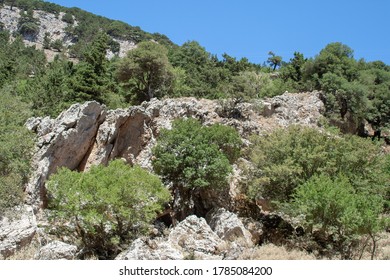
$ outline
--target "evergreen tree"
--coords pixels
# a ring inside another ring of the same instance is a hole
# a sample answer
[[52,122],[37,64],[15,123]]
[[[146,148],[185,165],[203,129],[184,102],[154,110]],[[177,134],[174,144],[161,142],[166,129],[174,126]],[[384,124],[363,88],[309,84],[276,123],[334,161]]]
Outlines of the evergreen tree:
[[117,74],[119,81],[121,81],[130,92],[128,99],[129,101],[133,100],[137,103],[157,97],[161,97],[169,93],[171,90],[173,82],[173,70],[171,65],[168,60],[166,48],[163,46],[154,42],[143,42],[138,44],[138,47],[128,52],[127,56],[122,60],[119,63]]

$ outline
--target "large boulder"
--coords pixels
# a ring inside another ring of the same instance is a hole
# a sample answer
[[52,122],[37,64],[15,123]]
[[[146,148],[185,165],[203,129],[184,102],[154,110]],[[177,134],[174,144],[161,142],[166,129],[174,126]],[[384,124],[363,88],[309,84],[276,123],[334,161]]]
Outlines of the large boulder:
[[128,250],[125,251],[118,255],[116,259],[127,260],[167,260],[198,259],[222,259],[222,255],[220,253],[220,249],[226,243],[215,234],[206,222],[204,218],[199,218],[193,215],[188,217],[171,230],[168,236],[161,238],[150,239],[148,238],[139,238],[132,243]]
[[9,215],[0,217],[0,259],[6,258],[14,254],[18,250],[29,244],[34,237],[36,233],[37,229],[37,225],[35,217],[33,210],[31,206],[21,206],[12,210],[12,219]]
[[214,209],[207,214],[206,219],[211,229],[223,240],[233,242],[239,240],[241,245],[251,247],[253,246],[252,235],[245,227],[237,215],[228,211],[223,208],[217,208],[219,209]]
[[60,241],[52,241],[46,245],[41,248],[37,257],[37,259],[42,260],[71,260],[75,259],[75,257],[77,252],[77,248],[75,245],[71,245]]

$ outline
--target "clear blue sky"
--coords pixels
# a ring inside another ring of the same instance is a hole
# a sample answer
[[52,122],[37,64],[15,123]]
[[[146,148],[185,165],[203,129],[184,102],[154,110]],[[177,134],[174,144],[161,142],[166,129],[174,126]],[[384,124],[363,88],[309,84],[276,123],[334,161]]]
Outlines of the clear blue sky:
[[356,59],[364,58],[368,61],[381,60],[390,66],[390,0],[290,0],[241,0],[237,1],[221,0],[112,0],[51,0],[47,1],[70,7],[78,7],[87,11],[110,18],[123,21],[152,33],[156,32],[167,35],[173,42],[180,45],[189,40],[196,40],[211,53],[219,55],[226,53],[237,58],[246,57],[252,62],[261,63],[267,60],[268,52],[272,51],[282,56],[285,61],[289,60],[295,51],[299,51],[307,57],[313,57],[330,42],[342,42],[353,49]]

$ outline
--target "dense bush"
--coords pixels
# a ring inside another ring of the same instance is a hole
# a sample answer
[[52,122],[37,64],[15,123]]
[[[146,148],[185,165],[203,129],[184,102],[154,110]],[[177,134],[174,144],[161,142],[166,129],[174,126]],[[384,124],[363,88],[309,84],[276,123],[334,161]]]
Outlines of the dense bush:
[[280,129],[266,136],[255,136],[251,139],[253,144],[250,149],[249,156],[253,164],[253,169],[251,175],[252,180],[249,185],[249,192],[252,197],[263,197],[267,199],[279,201],[289,201],[295,189],[315,175],[325,174],[333,178],[337,177],[340,173],[345,175],[356,190],[364,190],[370,193],[384,193],[388,178],[384,170],[384,159],[378,146],[374,144],[369,140],[350,135],[344,136],[334,135],[319,131],[315,129],[293,126],[286,129]]
[[62,21],[63,21],[71,25],[75,24],[74,23],[74,19],[72,15],[73,14],[67,13],[65,13],[62,17]]
[[368,193],[355,190],[347,177],[340,175],[332,179],[326,175],[315,175],[306,182],[298,187],[294,192],[292,204],[287,206],[293,209],[293,213],[297,216],[304,217],[305,228],[308,233],[318,231],[323,235],[332,237],[328,245],[337,251],[342,259],[350,259],[361,235],[365,235],[369,236],[372,242],[371,257],[373,260],[376,249],[376,242],[379,237],[379,233],[383,231],[388,222],[382,215],[384,208],[384,197],[379,194]]
[[152,164],[155,172],[161,176],[166,183],[172,185],[174,200],[172,206],[175,220],[181,220],[190,214],[205,215],[205,210],[204,203],[201,197],[201,193],[204,189],[210,192],[218,192],[223,190],[223,188],[228,186],[228,176],[232,170],[231,163],[235,161],[239,155],[241,144],[241,140],[238,134],[233,128],[221,125],[213,125],[209,127],[204,126],[198,121],[194,119],[189,119],[185,120],[178,120],[174,122],[171,130],[162,130],[156,146],[153,150],[153,159]]
[[172,182],[176,185],[189,189],[210,188],[220,188],[226,186],[227,182],[227,176],[232,170],[230,163],[235,161],[239,155],[241,144],[241,140],[237,132],[232,128],[221,125],[214,125],[209,127],[203,126],[199,121],[192,119],[186,120],[177,120],[173,125],[172,130],[163,130],[153,151],[154,156],[153,167],[157,174],[161,175],[164,180]]
[[3,214],[5,209],[22,203],[23,193],[23,188],[28,179],[33,145],[33,135],[24,127],[24,123],[30,114],[28,104],[23,103],[18,96],[11,92],[11,89],[6,87],[0,90],[0,96],[2,101],[0,103],[0,213]]
[[82,173],[63,168],[51,176],[47,186],[50,199],[49,203],[50,215],[56,225],[72,225],[76,231],[76,235],[80,238],[85,251],[91,250],[101,258],[109,258],[121,250],[119,245],[127,244],[131,239],[144,232],[162,208],[163,204],[170,200],[170,195],[157,176],[153,175],[139,167],[131,167],[121,160],[114,160],[106,167],[101,165],[92,167],[89,171]]
[[173,72],[172,67],[168,60],[167,49],[163,46],[154,42],[143,42],[138,44],[138,47],[128,52],[127,56],[122,60],[119,63],[117,74],[118,78],[130,92],[127,99],[136,103],[140,103],[145,100],[148,101],[155,97],[162,97],[171,91],[173,80]]
[[321,244],[326,243],[327,247],[320,249],[332,254],[336,253],[345,259],[351,258],[354,253],[359,240],[365,240],[364,248],[371,241],[373,258],[379,234],[386,226],[386,220],[382,218],[389,199],[389,187],[390,173],[388,167],[388,159],[382,153],[380,147],[369,139],[365,139],[350,135],[343,136],[310,128],[294,126],[286,129],[281,129],[264,136],[253,136],[249,154],[252,165],[248,172],[248,194],[255,199],[264,199],[272,202],[271,207],[278,209],[295,217],[300,218],[306,233]]

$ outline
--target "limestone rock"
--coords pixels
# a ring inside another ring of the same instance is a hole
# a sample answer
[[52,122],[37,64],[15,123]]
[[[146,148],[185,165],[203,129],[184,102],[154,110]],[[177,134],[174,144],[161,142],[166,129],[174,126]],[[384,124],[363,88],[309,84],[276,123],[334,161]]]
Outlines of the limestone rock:
[[199,218],[193,215],[188,217],[173,228],[167,237],[152,239],[139,238],[132,243],[128,250],[118,255],[116,259],[127,260],[181,260],[186,258],[205,259],[222,259],[218,248],[225,243],[211,229],[203,218]]
[[[270,113],[259,110],[260,104],[239,103],[236,107],[242,117],[241,119],[225,117],[219,113],[220,101],[199,99],[191,97],[172,99],[153,99],[138,106],[133,106],[126,109],[121,109],[106,111],[105,107],[95,102],[88,102],[84,104],[75,104],[65,111],[55,120],[48,117],[31,119],[26,123],[27,127],[37,133],[37,151],[33,158],[33,175],[26,188],[28,195],[28,203],[36,205],[43,205],[45,194],[44,184],[49,175],[56,171],[58,167],[64,166],[71,169],[86,170],[92,165],[105,164],[115,158],[123,158],[130,164],[137,164],[152,171],[152,149],[156,142],[161,129],[170,129],[173,120],[180,118],[195,118],[199,120],[205,125],[219,123],[235,127],[243,139],[245,144],[249,145],[249,136],[254,133],[258,134],[272,131],[276,128],[296,124],[316,126],[321,116],[323,104],[319,98],[319,92],[294,94],[288,93],[264,100],[264,104],[270,104]],[[231,205],[231,196],[237,192],[233,183],[224,195],[215,195],[210,191],[201,193],[201,201],[207,209]],[[232,178],[232,182],[238,181],[235,179],[239,174],[239,170],[235,170],[235,174]]]
[[171,232],[168,239],[170,243],[175,246],[179,246],[186,254],[193,254],[199,257],[203,258],[208,259],[212,256],[218,254],[218,247],[223,242],[216,233],[212,231],[212,230],[204,218],[199,218],[193,215],[188,217],[177,225]]
[[125,251],[116,257],[117,260],[180,260],[184,259],[182,252],[178,249],[173,247],[170,243],[165,240],[151,240],[140,238],[134,240],[128,250]]
[[282,95],[271,98],[266,98],[263,102],[264,106],[263,111],[264,116],[269,117],[273,117],[276,121],[280,125],[285,127],[292,124],[296,124],[312,126],[316,126],[320,117],[324,111],[324,105],[320,98],[320,92],[307,92],[305,93],[285,93]]
[[207,214],[206,218],[211,228],[221,239],[232,242],[240,239],[240,244],[250,247],[253,246],[252,237],[251,233],[246,229],[244,225],[241,221],[236,214],[226,211],[224,208],[214,209]]
[[37,226],[35,216],[32,207],[27,205],[16,208],[12,210],[13,213],[11,218],[7,216],[0,217],[0,259],[8,257],[12,255],[17,250],[29,244],[33,238],[37,230]]
[[42,247],[39,252],[37,259],[42,260],[54,260],[65,259],[70,260],[74,259],[77,252],[77,247],[60,241],[53,241],[48,244]]
[[29,123],[35,123],[31,127],[35,128],[38,136],[37,145],[37,150],[32,161],[33,173],[26,188],[28,203],[37,206],[41,205],[45,199],[45,193],[44,184],[49,175],[53,173],[60,167],[66,167],[73,170],[79,168],[83,163],[84,158],[89,154],[91,145],[94,141],[99,126],[105,118],[105,107],[94,101],[81,104],[75,104],[61,114],[54,120],[47,118],[42,119],[30,120]]

